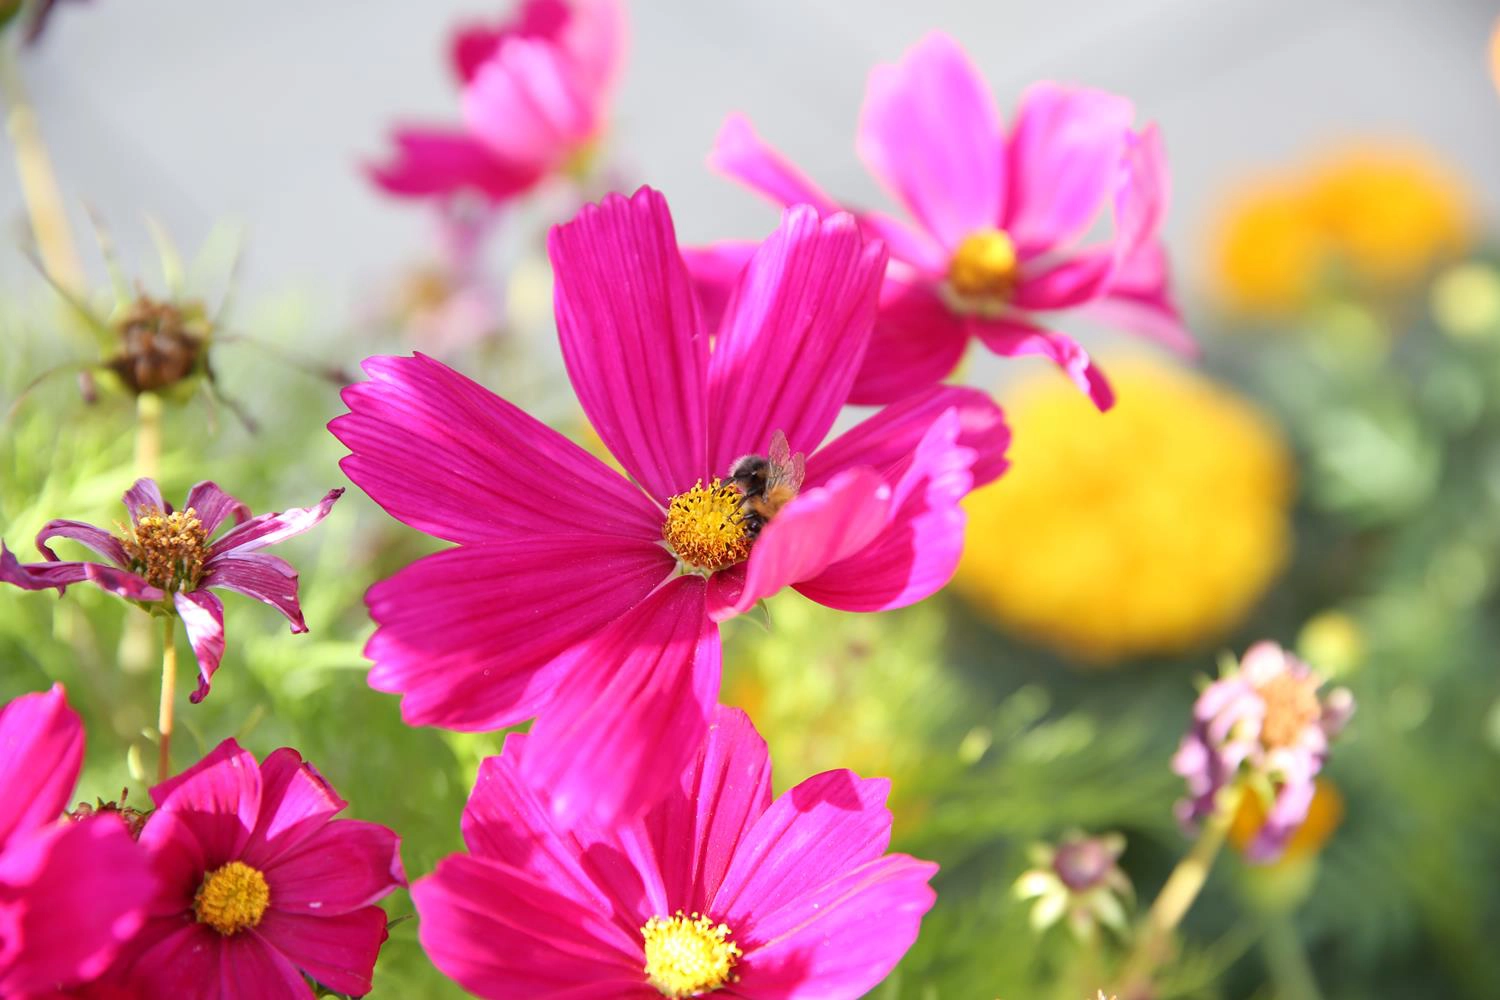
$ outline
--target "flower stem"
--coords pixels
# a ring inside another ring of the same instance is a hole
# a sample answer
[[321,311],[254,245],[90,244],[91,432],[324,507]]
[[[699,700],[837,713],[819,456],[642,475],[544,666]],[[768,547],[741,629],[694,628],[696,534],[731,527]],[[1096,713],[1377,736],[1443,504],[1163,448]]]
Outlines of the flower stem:
[[158,765],[158,781],[164,781],[171,776],[170,743],[173,725],[173,714],[177,669],[175,635],[175,617],[169,616],[163,618],[162,678],[158,722],[158,730],[160,735]]
[[7,129],[13,145],[21,191],[42,263],[50,277],[65,290],[77,294],[83,291],[82,269],[71,236],[62,198],[36,116],[25,89],[15,48],[9,45],[0,54],[0,86],[8,108]]
[[158,479],[160,463],[162,404],[160,397],[153,392],[142,392],[137,399],[137,432],[135,454],[136,477]]
[[1275,918],[1268,928],[1262,945],[1272,979],[1277,987],[1278,995],[1289,1000],[1323,1000],[1305,950],[1290,917],[1283,915]]
[[1164,957],[1169,936],[1185,915],[1203,887],[1239,806],[1243,790],[1235,783],[1220,794],[1215,811],[1205,822],[1196,843],[1171,872],[1138,931],[1136,945],[1122,968],[1120,980],[1124,985],[1120,992],[1121,1000],[1147,995],[1156,969]]

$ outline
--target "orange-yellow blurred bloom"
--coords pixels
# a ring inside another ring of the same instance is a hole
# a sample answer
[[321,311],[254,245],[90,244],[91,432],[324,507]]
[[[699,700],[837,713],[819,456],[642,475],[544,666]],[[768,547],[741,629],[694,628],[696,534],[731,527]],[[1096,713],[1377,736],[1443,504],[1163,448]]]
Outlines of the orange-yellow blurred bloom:
[[1157,362],[1135,358],[1109,367],[1120,402],[1103,420],[1056,379],[1033,380],[1006,394],[1015,432],[1012,468],[1001,482],[971,494],[965,504],[971,523],[955,585],[964,598],[1004,627],[1085,661],[1104,663],[1130,656],[1184,651],[1216,638],[1240,620],[1282,566],[1290,548],[1289,508],[1293,478],[1292,461],[1275,426],[1247,401],[1207,378]]
[[[1323,848],[1342,822],[1344,814],[1344,801],[1336,786],[1330,780],[1320,777],[1315,780],[1315,791],[1305,820],[1290,837],[1277,864],[1285,864],[1316,855]],[[1253,793],[1241,795],[1238,808],[1228,833],[1228,839],[1235,848],[1243,853],[1267,819],[1266,804],[1263,796]]]

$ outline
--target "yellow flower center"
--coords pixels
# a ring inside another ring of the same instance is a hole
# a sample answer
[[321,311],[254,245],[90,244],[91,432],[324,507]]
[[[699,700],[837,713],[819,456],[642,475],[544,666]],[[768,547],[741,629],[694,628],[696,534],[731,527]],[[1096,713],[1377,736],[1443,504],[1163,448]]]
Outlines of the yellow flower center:
[[1313,677],[1299,678],[1284,673],[1256,689],[1265,704],[1265,713],[1261,728],[1261,743],[1269,749],[1293,746],[1298,742],[1303,731],[1321,718],[1322,710],[1316,691],[1319,682]]
[[269,905],[270,891],[264,876],[260,871],[239,861],[232,861],[207,874],[195,896],[194,912],[198,922],[208,925],[222,935],[228,936],[258,925]]
[[706,487],[701,481],[692,488],[671,498],[662,536],[681,562],[697,570],[711,572],[726,568],[744,560],[749,554],[751,540],[747,535],[741,508],[744,496],[737,488],[716,478]]
[[652,917],[642,928],[646,959],[645,971],[649,981],[663,996],[674,998],[694,997],[713,991],[738,978],[732,972],[743,951],[729,938],[730,929],[722,923],[716,924],[707,916],[695,913],[689,919],[680,910],[674,917]]
[[208,549],[206,533],[193,507],[166,515],[149,509],[140,516],[133,530],[122,540],[130,562],[130,568],[154,586],[166,590],[194,590],[201,576]]
[[948,282],[954,292],[964,299],[1006,299],[1015,286],[1018,260],[1014,243],[1006,233],[997,229],[983,229],[970,234],[960,243],[949,265]]

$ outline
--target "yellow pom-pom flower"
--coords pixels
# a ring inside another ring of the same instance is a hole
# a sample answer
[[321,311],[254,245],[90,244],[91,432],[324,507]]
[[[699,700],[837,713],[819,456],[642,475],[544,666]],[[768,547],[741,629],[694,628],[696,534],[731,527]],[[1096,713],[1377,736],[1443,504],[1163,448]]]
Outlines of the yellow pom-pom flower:
[[969,534],[954,586],[973,606],[1003,627],[1085,662],[1106,663],[1130,656],[1186,651],[1218,638],[1240,621],[1282,567],[1290,549],[1289,509],[1294,476],[1291,458],[1275,426],[1249,402],[1206,377],[1141,358],[1107,365],[1120,402],[1103,418],[1063,382],[1050,377],[1021,384],[1007,406],[1017,431],[1008,475],[968,497]]

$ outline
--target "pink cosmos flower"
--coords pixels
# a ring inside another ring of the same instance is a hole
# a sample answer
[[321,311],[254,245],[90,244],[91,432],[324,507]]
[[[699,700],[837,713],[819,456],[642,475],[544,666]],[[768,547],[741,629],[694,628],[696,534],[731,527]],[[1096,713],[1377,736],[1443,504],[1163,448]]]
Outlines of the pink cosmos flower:
[[[908,51],[900,64],[877,66],[869,78],[857,145],[867,167],[911,215],[910,223],[875,212],[859,213],[862,226],[885,241],[892,254],[873,339],[850,402],[877,403],[893,401],[941,380],[957,367],[971,336],[1001,356],[1040,355],[1055,361],[1104,410],[1114,401],[1109,386],[1079,344],[1049,326],[1056,315],[1074,311],[1136,330],[1187,354],[1195,350],[1174,306],[1158,230],[1167,200],[1167,172],[1156,127],[1133,131],[1131,102],[1106,92],[1042,83],[1028,89],[1008,135],[986,83],[953,38],[934,32]],[[761,140],[742,116],[732,116],[719,134],[709,163],[779,204],[806,203],[830,212],[839,204]],[[745,258],[743,245],[723,244],[688,256],[696,278],[716,301]],[[1113,232],[1100,242],[1082,243],[1107,205],[1113,209]]]
[[[72,520],[52,520],[38,533],[35,544],[47,561],[22,565],[0,541],[0,580],[27,590],[55,588],[62,594],[68,584],[86,581],[151,610],[180,616],[199,665],[199,685],[189,700],[199,703],[206,695],[225,648],[222,603],[209,588],[223,588],[257,599],[277,609],[288,619],[295,634],[308,631],[297,598],[298,574],[285,560],[256,551],[306,531],[325,517],[344,490],[334,488],[315,506],[249,517],[249,508],[207,480],[192,487],[181,512],[165,502],[156,481],[142,477],[124,494],[123,501],[131,517],[131,529],[120,538],[94,525]],[[114,564],[60,561],[46,542],[56,536],[78,541]],[[236,525],[216,540],[210,541],[215,531],[232,515]]]
[[47,692],[23,695],[0,708],[0,997],[21,997],[76,986],[100,975],[139,926],[158,883],[147,857],[118,818],[103,814],[75,822],[59,822],[77,783],[85,748],[82,721],[67,704],[61,684]]
[[765,744],[741,710],[718,707],[710,730],[692,746],[686,766],[677,771],[673,755],[657,753],[651,767],[674,767],[672,792],[644,816],[608,824],[562,825],[548,806],[546,791],[527,779],[525,760],[535,748],[531,736],[507,735],[502,755],[483,761],[461,826],[469,853],[447,857],[412,887],[422,945],[439,969],[482,998],[695,997],[713,993],[764,1000],[859,997],[879,983],[910,947],[935,896],[929,884],[937,865],[887,851],[892,824],[886,779],[863,779],[846,770],[816,774],[772,802],[771,765]]
[[1329,740],[1342,729],[1355,709],[1350,691],[1338,687],[1320,698],[1318,690],[1324,681],[1309,666],[1273,642],[1259,642],[1246,651],[1237,669],[1208,686],[1195,703],[1193,724],[1173,760],[1173,770],[1186,779],[1191,797],[1178,805],[1179,818],[1186,824],[1197,822],[1217,811],[1219,791],[1244,777],[1252,782],[1247,794],[1269,791],[1275,798],[1263,825],[1244,853],[1250,861],[1273,862],[1306,817],[1315,792],[1314,779],[1326,761]]
[[[372,687],[401,695],[407,723],[491,731],[537,715],[527,773],[566,813],[588,805],[604,815],[662,794],[702,735],[720,683],[718,623],[789,585],[827,606],[866,612],[910,604],[943,587],[955,568],[963,537],[962,496],[1002,473],[1009,432],[989,397],[970,389],[939,386],[879,412],[821,448],[862,360],[886,258],[880,245],[864,241],[852,217],[793,208],[749,263],[713,338],[703,328],[664,198],[644,187],[632,199],[613,194],[550,234],[562,355],[583,409],[625,476],[515,407],[429,357],[371,358],[363,365],[371,379],[343,391],[350,410],[329,428],[351,451],[341,468],[385,510],[412,527],[460,544],[420,560],[371,589],[366,599],[378,628],[367,647]],[[741,455],[766,455],[779,432],[806,463],[802,490],[755,535],[738,488],[722,481]],[[643,766],[664,752],[676,762]]]
[[617,0],[525,0],[513,21],[495,26],[471,26],[457,32],[452,41],[452,63],[462,86],[463,127],[406,126],[394,131],[398,151],[390,163],[371,169],[371,176],[384,190],[400,196],[421,197],[473,191],[497,203],[523,194],[544,179],[572,167],[598,140],[624,57],[626,34],[623,4]]
[[153,996],[197,1000],[275,1000],[314,996],[304,974],[338,993],[362,995],[370,990],[373,965],[386,935],[387,915],[373,903],[405,883],[396,834],[382,825],[332,817],[348,805],[293,748],[277,749],[261,763],[229,738],[190,769],[150,790],[156,806],[140,837],[165,881],[120,967],[121,979],[149,987]]

